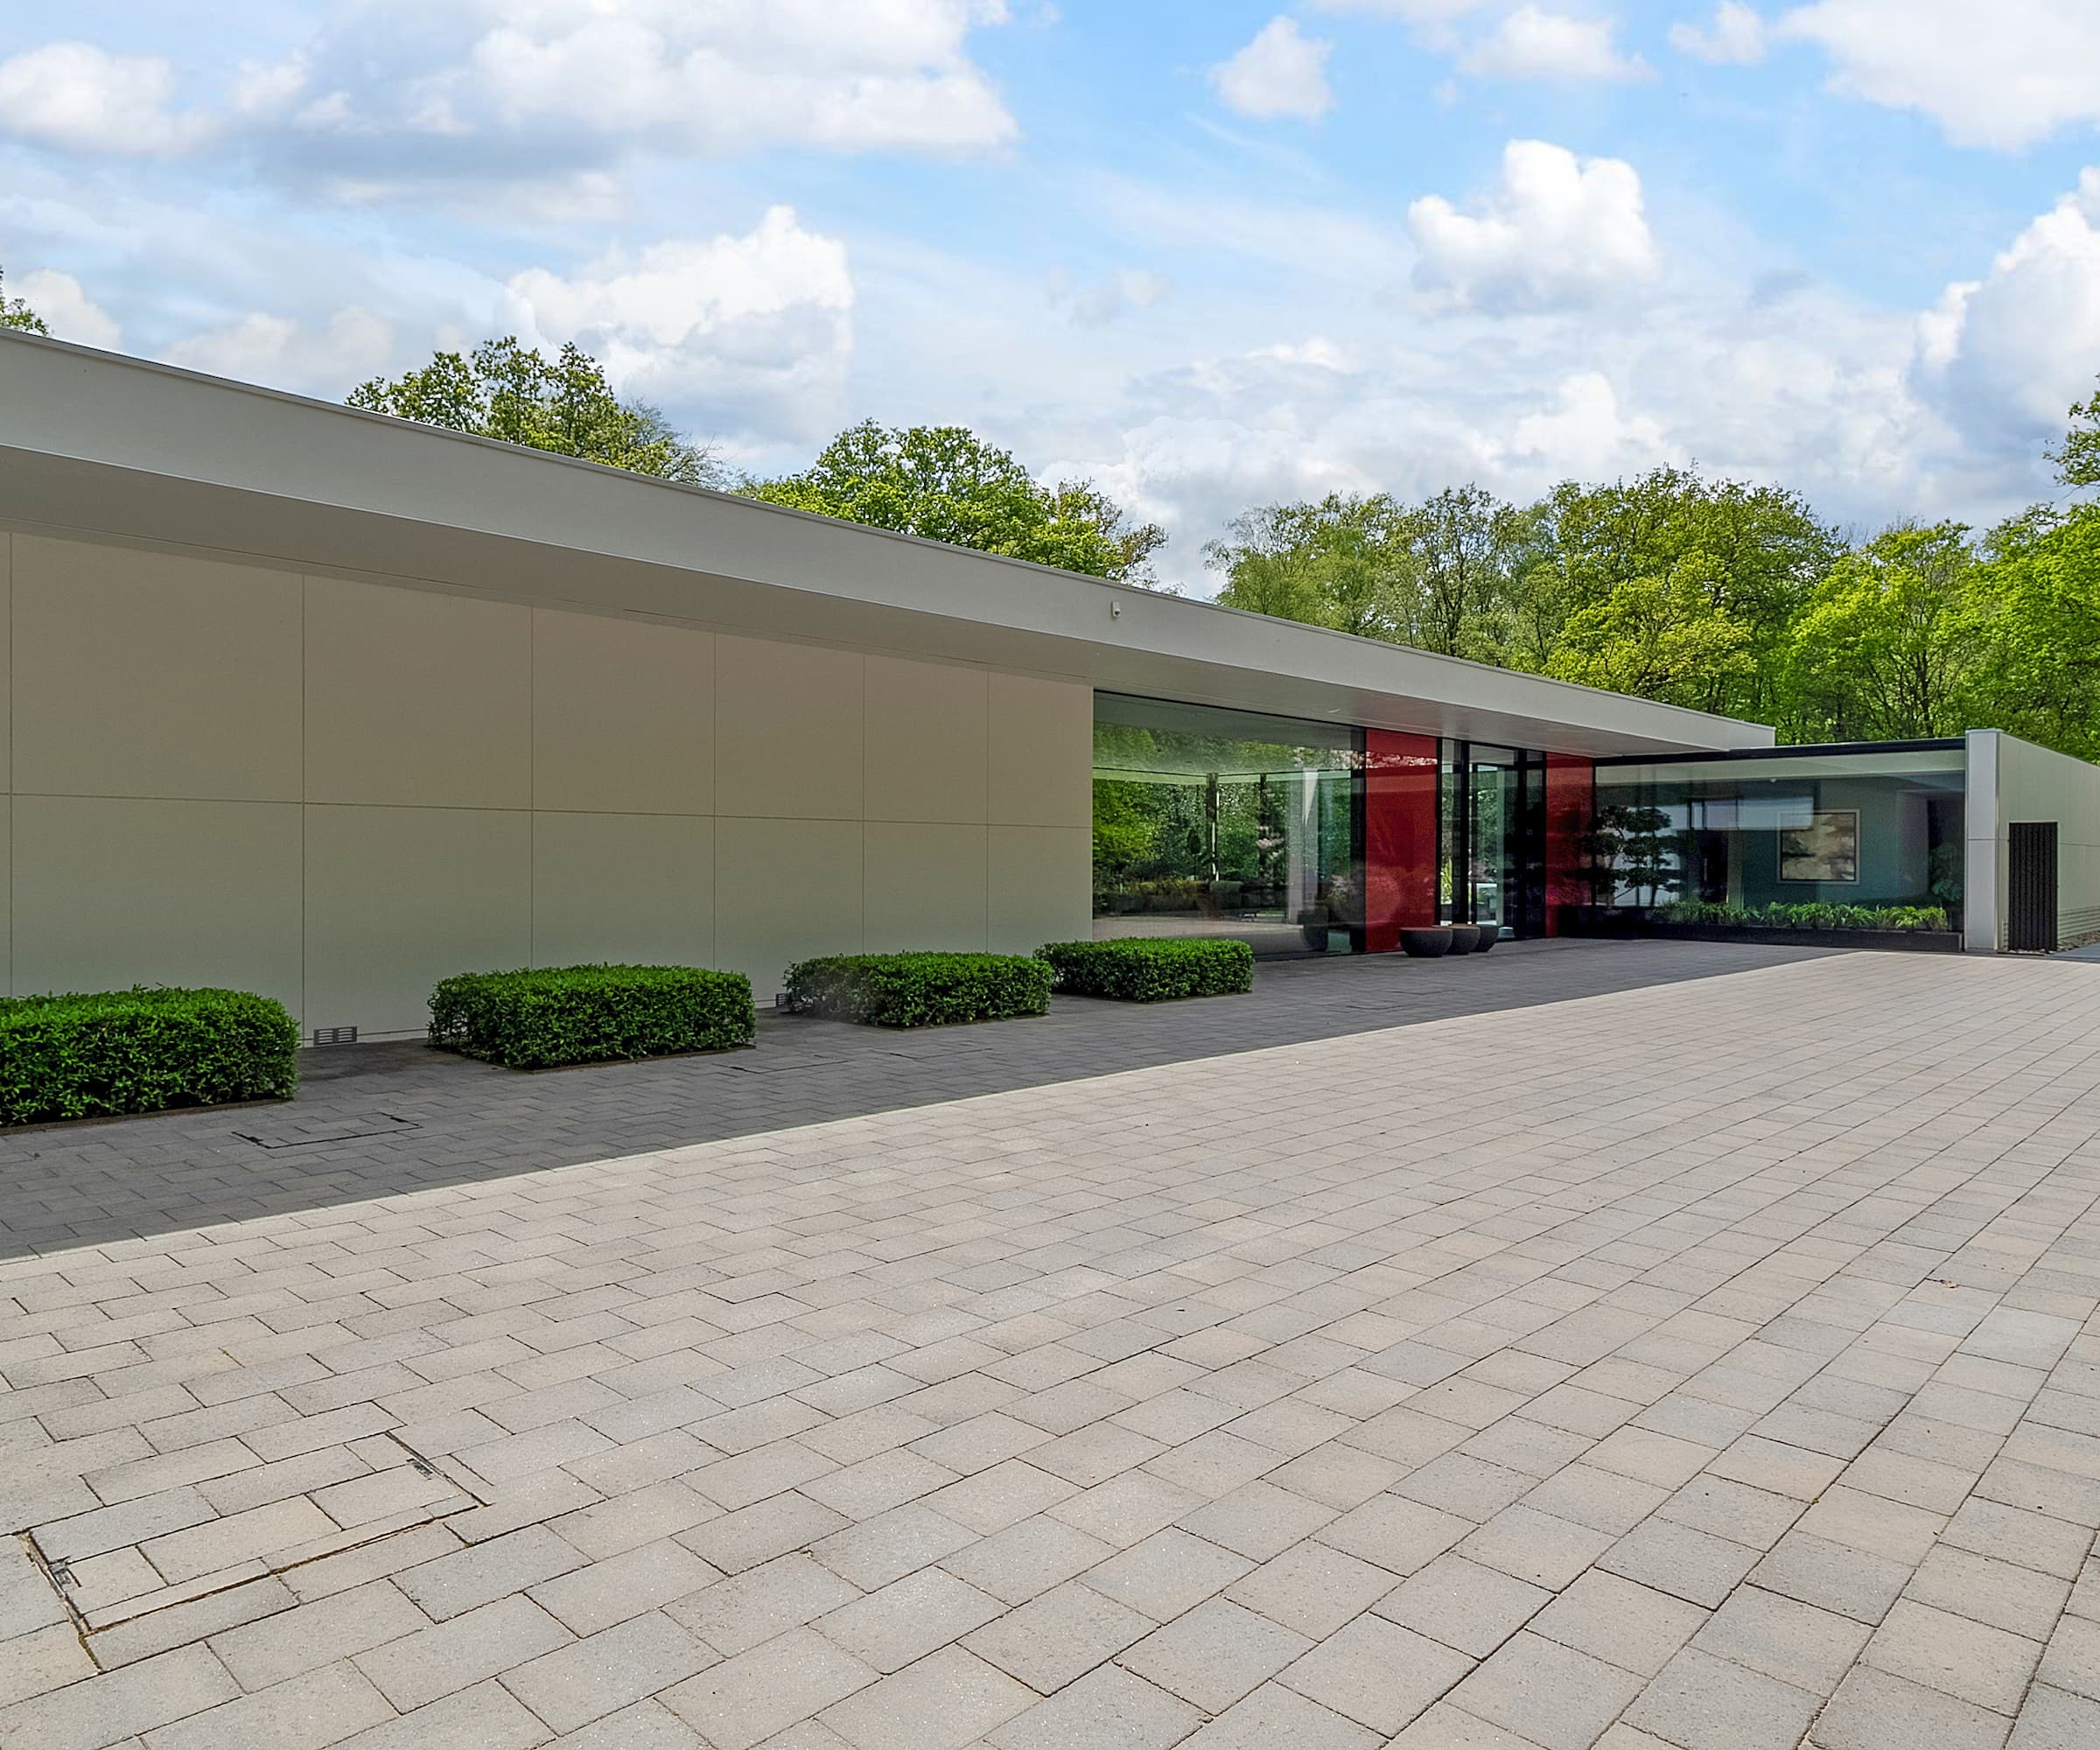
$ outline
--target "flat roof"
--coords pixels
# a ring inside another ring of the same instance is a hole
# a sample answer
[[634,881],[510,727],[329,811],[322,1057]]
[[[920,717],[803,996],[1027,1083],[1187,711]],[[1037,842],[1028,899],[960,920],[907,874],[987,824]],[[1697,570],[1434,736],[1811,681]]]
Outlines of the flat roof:
[[167,543],[305,570],[578,612],[640,617],[758,636],[840,644],[1082,680],[1102,690],[1597,757],[1768,747],[1774,732],[1755,724],[1109,582],[24,333],[0,331],[0,522],[19,530]]

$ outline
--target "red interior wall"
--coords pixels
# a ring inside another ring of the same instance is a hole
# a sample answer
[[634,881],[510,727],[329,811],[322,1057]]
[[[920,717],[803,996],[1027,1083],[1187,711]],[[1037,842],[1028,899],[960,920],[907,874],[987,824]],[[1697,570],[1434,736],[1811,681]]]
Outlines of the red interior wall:
[[1546,757],[1545,793],[1546,934],[1550,936],[1563,934],[1564,916],[1571,909],[1590,904],[1593,896],[1585,875],[1580,840],[1592,826],[1594,807],[1594,767],[1590,760],[1550,752]]
[[1437,809],[1438,746],[1435,738],[1371,729],[1366,732],[1364,843],[1365,858],[1365,951],[1387,952],[1397,949],[1401,928],[1437,922],[1438,825]]

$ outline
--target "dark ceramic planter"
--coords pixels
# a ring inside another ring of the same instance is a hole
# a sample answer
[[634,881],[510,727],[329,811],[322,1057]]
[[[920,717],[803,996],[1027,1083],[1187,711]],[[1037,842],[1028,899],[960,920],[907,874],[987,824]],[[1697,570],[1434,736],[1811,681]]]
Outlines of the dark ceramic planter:
[[1479,926],[1479,938],[1474,946],[1474,952],[1486,952],[1491,950],[1500,937],[1500,925],[1490,924]]
[[1415,957],[1439,957],[1449,952],[1452,947],[1452,931],[1446,927],[1404,927],[1399,931],[1400,945],[1406,955]]
[[1470,954],[1476,948],[1480,934],[1479,927],[1469,924],[1458,924],[1448,927],[1448,933],[1451,938],[1449,952],[1455,956]]

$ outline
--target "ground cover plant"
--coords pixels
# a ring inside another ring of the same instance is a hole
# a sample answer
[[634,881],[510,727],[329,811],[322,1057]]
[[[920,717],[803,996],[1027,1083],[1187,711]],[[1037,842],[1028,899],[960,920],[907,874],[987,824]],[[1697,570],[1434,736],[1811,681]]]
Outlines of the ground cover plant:
[[787,992],[791,1007],[830,1018],[895,1027],[907,1027],[1041,1015],[1046,1011],[1053,977],[1049,964],[1033,956],[960,952],[910,952],[822,957],[799,962],[787,970]]
[[1753,907],[1701,901],[1676,901],[1657,907],[1653,916],[1663,922],[1736,928],[1769,928],[1810,930],[1864,929],[1947,932],[1953,927],[1944,908],[1927,906],[1868,906],[1824,903],[1774,904]]
[[1228,939],[1164,939],[1142,937],[1051,943],[1038,953],[1054,970],[1057,990],[1072,994],[1144,1002],[1246,992],[1252,987],[1253,954],[1247,942]]
[[290,1096],[298,1083],[298,1027],[281,1004],[255,994],[230,990],[141,987],[116,992],[60,994],[0,999],[0,1124],[12,1124]]
[[430,998],[430,1043],[440,1048],[511,1068],[528,1069],[727,1049],[751,1045],[756,1032],[750,980],[743,975],[686,967],[603,964],[462,975],[441,982]]

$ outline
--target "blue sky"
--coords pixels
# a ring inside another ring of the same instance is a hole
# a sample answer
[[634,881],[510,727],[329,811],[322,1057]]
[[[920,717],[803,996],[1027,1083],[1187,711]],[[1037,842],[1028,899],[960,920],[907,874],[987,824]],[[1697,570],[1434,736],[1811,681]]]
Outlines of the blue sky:
[[1863,528],[1903,516],[1992,519],[2048,490],[2040,451],[2100,372],[2100,4],[2078,0],[1306,0],[1291,8],[1227,0],[18,0],[0,17],[0,265],[64,335],[332,398],[363,377],[498,332],[590,346],[616,377],[746,468],[793,467],[852,418],[970,423],[1047,476],[1088,474],[1171,530],[1167,575],[1207,589],[1200,549],[1239,508],[1330,490],[1422,493],[1474,479],[1512,497],[1672,461],[1797,486],[1830,515]]

